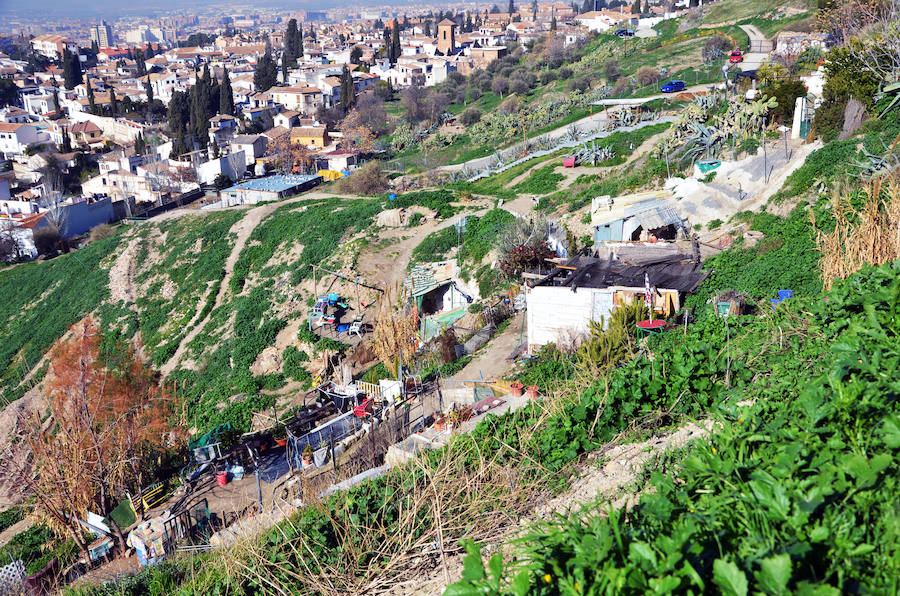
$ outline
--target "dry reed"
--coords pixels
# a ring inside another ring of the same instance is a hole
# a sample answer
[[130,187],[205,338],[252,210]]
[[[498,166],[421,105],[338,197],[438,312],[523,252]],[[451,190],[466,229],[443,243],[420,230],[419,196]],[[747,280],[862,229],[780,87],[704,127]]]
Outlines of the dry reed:
[[823,256],[820,262],[825,289],[831,288],[836,281],[847,277],[860,270],[865,265],[880,265],[900,259],[900,182],[895,175],[875,177],[862,188],[864,202],[858,210],[851,204],[855,194],[839,189],[834,190],[832,201],[832,214],[835,220],[834,230],[826,233],[817,228],[815,218],[811,215],[812,222],[817,234],[817,244]]

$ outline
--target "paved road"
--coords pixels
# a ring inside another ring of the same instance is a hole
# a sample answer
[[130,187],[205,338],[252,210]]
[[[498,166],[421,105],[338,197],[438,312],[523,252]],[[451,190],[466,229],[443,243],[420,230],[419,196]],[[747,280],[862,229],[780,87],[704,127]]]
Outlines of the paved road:
[[762,62],[767,59],[772,48],[772,44],[759,29],[752,25],[740,25],[741,29],[747,33],[750,39],[750,52],[744,53],[744,59],[740,66],[743,72],[751,72],[757,70]]

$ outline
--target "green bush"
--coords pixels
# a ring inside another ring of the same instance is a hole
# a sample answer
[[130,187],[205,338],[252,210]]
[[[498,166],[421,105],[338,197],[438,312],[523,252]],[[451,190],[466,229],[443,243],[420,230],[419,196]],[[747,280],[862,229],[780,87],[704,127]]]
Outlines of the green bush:
[[520,194],[547,194],[556,191],[558,183],[566,177],[554,171],[557,166],[555,163],[550,165],[534,170],[528,178],[512,187],[512,190]]
[[18,506],[15,506],[0,512],[0,532],[2,532],[13,525],[25,518],[25,512],[23,508]]
[[311,375],[303,365],[303,363],[309,361],[309,355],[304,351],[299,350],[296,346],[289,345],[284,350],[282,354],[283,364],[283,375],[307,386],[311,379]]

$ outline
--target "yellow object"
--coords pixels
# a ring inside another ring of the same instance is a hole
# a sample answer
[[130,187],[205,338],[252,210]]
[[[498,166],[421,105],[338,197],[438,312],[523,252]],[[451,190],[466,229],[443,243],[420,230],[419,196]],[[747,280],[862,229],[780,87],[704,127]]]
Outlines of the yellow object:
[[343,177],[343,175],[340,171],[328,170],[318,170],[316,174],[320,176],[326,181],[332,181],[337,180]]

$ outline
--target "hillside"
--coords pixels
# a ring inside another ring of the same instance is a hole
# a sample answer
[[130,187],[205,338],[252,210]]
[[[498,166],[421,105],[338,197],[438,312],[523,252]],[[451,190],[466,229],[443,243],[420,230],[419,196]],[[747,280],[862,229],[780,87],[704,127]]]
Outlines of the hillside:
[[[110,236],[49,260],[0,269],[0,401],[13,424],[29,416],[52,429],[40,395],[47,385],[48,351],[88,314],[98,322],[104,351],[133,345],[174,405],[161,422],[193,439],[226,423],[239,433],[249,430],[255,413],[306,412],[307,391],[331,375],[372,383],[398,377],[434,383],[436,406],[423,412],[417,437],[431,443],[402,460],[381,456],[399,437],[375,429],[394,419],[360,405],[343,460],[323,431],[305,444],[303,467],[261,482],[257,458],[287,459],[275,425],[260,446],[244,446],[257,470],[225,484],[209,473],[196,483],[176,473],[192,450],[169,445],[151,454],[152,476],[175,490],[152,515],[200,498],[234,530],[227,547],[196,535],[197,552],[178,552],[123,579],[111,564],[66,591],[72,595],[243,594],[525,595],[649,593],[789,594],[898,593],[900,535],[897,531],[900,441],[900,235],[900,109],[896,89],[873,83],[862,57],[839,45],[819,72],[818,52],[806,52],[795,64],[716,90],[730,48],[748,46],[747,24],[768,34],[811,27],[816,7],[807,1],[749,3],[725,0],[655,25],[656,36],[627,39],[602,34],[564,50],[538,42],[467,78],[453,76],[427,93],[448,95],[446,109],[460,121],[417,131],[408,121],[409,102],[394,102],[386,163],[364,170],[392,194],[350,194],[355,177],[281,200],[236,208],[182,209],[145,221],[119,225]],[[614,262],[613,251],[673,249],[679,267],[696,267],[697,280],[659,333],[643,333],[647,312],[642,286],[599,318],[593,301],[587,332],[529,347],[533,289],[545,283],[564,294],[581,257]],[[68,564],[77,548],[14,508],[0,512],[1,555],[28,552],[29,573],[56,556]],[[318,297],[335,293],[345,316],[369,324],[359,336],[310,323]],[[824,76],[825,86],[801,135],[789,137],[794,101]],[[411,273],[411,292],[451,270],[444,293],[404,310],[400,287]],[[472,399],[489,401],[497,414],[443,409],[469,381]],[[658,87],[672,77],[686,80],[684,93],[662,94]],[[10,430],[0,445],[21,455],[24,445]],[[590,106],[600,98],[630,98],[629,105]],[[625,230],[641,204],[653,215]],[[514,396],[512,382],[539,392],[539,397]],[[485,399],[471,379],[496,388]],[[599,234],[619,220],[619,236]],[[385,328],[411,327],[389,338]],[[313,451],[332,459],[312,464]],[[854,122],[855,101],[866,117]],[[461,349],[484,332],[486,341]]]

